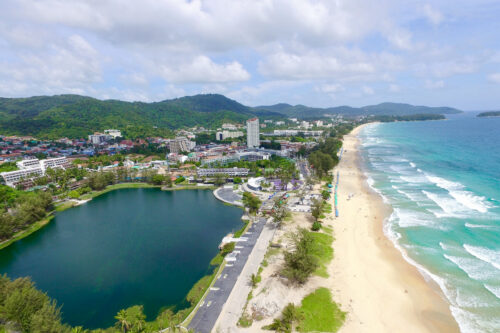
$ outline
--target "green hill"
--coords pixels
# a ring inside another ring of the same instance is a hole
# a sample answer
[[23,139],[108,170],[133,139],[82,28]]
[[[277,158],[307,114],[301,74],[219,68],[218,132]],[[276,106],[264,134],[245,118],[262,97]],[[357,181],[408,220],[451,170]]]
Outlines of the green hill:
[[185,127],[202,126],[208,128],[214,128],[225,122],[242,122],[254,116],[264,119],[282,119],[286,117],[315,118],[338,114],[347,116],[370,115],[390,115],[399,116],[415,114],[430,114],[457,113],[462,111],[447,107],[435,108],[405,104],[387,103],[359,108],[344,106],[325,108],[313,108],[302,105],[292,105],[283,103],[269,106],[249,107],[219,94],[203,94],[150,103],[121,101],[117,100],[101,100],[90,97],[75,95],[39,96],[24,98],[0,98],[0,135],[31,135],[41,138],[58,138],[62,137],[77,138],[85,137],[91,133],[109,128],[118,128],[129,138],[160,135],[165,136],[172,135],[172,130]]
[[278,104],[269,106],[260,106],[255,108],[259,110],[265,110],[277,112],[290,117],[305,118],[316,117],[320,117],[339,114],[346,116],[377,115],[391,115],[398,116],[420,114],[449,114],[460,113],[463,111],[448,107],[438,107],[416,106],[400,103],[382,103],[377,105],[373,105],[356,108],[348,106],[343,106],[324,108],[314,108],[301,105]]
[[482,112],[478,114],[477,113],[477,117],[500,117],[500,111],[489,111],[487,112]]
[[271,112],[262,112],[254,110],[224,96],[220,95],[199,95],[152,103],[132,102],[127,102],[115,100],[100,100],[83,96],[69,95],[59,95],[61,96],[21,98],[4,98],[0,100],[0,133],[5,134],[31,135],[42,138],[55,138],[64,137],[77,138],[84,137],[95,131],[101,131],[107,128],[118,128],[128,137],[138,137],[159,135],[166,136],[172,134],[172,130],[185,127],[201,126],[208,127],[220,126],[223,122],[243,122],[247,119],[257,116],[268,118],[282,118],[283,115]]

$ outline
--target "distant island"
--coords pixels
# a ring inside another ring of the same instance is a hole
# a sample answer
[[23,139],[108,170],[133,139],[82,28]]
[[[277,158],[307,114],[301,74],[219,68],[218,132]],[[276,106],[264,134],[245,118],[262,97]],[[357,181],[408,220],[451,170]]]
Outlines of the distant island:
[[[39,96],[24,98],[0,98],[0,133],[7,135],[30,135],[40,138],[55,139],[63,137],[74,138],[82,138],[103,128],[119,128],[126,138],[130,138],[159,136],[164,137],[171,137],[176,129],[200,126],[209,129],[220,127],[224,123],[242,123],[248,119],[255,117],[265,120],[284,120],[288,119],[311,120],[326,119],[335,117],[350,118],[383,116],[387,120],[393,117],[413,117],[424,114],[435,115],[461,113],[462,111],[448,107],[431,107],[397,103],[384,103],[361,107],[342,106],[325,108],[308,107],[303,105],[277,104],[269,106],[250,107],[218,94],[202,94],[149,103],[112,100],[101,100],[90,97],[74,95]],[[423,119],[406,119],[407,120],[425,120]],[[404,119],[390,119],[394,121]]]
[[499,117],[500,115],[500,111],[490,111],[488,112],[483,112],[478,114],[477,117]]

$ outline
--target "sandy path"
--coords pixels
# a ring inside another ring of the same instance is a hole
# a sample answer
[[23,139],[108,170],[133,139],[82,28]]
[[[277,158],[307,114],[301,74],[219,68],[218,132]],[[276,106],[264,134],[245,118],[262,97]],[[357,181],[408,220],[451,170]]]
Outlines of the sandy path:
[[[329,267],[330,277],[327,282],[340,306],[349,313],[345,324],[339,332],[458,332],[458,327],[450,312],[447,304],[437,287],[426,283],[419,271],[404,260],[401,254],[385,236],[382,230],[382,220],[390,214],[390,208],[385,205],[380,196],[369,188],[358,166],[358,155],[356,151],[358,140],[356,136],[360,129],[358,128],[344,138],[344,156],[337,169],[340,173],[339,194],[338,198],[340,217],[334,220],[333,225],[336,239],[333,244],[335,256]],[[348,201],[349,194],[355,195]]]

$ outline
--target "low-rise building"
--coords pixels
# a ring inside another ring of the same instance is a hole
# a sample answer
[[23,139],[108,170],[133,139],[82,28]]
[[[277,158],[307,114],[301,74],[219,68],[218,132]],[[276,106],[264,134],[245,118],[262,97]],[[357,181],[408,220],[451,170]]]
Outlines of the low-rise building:
[[197,175],[200,177],[212,177],[218,175],[225,175],[231,177],[241,176],[245,177],[248,176],[249,170],[250,169],[244,168],[238,168],[234,167],[236,168],[209,168],[205,169],[200,167],[197,171]]
[[13,187],[15,187],[17,183],[26,180],[38,177],[45,175],[47,168],[62,168],[64,169],[70,166],[70,163],[66,157],[57,157],[59,158],[54,158],[42,160],[35,159],[26,159],[15,163],[20,170],[5,172],[0,173],[0,178],[1,176],[6,185]]

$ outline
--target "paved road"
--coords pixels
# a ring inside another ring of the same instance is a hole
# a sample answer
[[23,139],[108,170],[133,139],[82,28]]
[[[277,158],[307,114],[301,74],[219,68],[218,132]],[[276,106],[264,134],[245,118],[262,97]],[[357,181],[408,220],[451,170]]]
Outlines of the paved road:
[[247,232],[242,236],[240,241],[236,244],[235,251],[226,257],[227,263],[217,281],[216,281],[202,304],[191,321],[188,327],[198,333],[209,333],[213,328],[221,312],[223,305],[227,300],[237,280],[245,265],[250,254],[266,223],[266,218],[259,218],[258,222],[254,222]]
[[241,204],[242,196],[243,195],[238,194],[233,191],[233,188],[228,188],[225,187],[217,189],[217,194],[224,200],[231,203],[236,204]]

